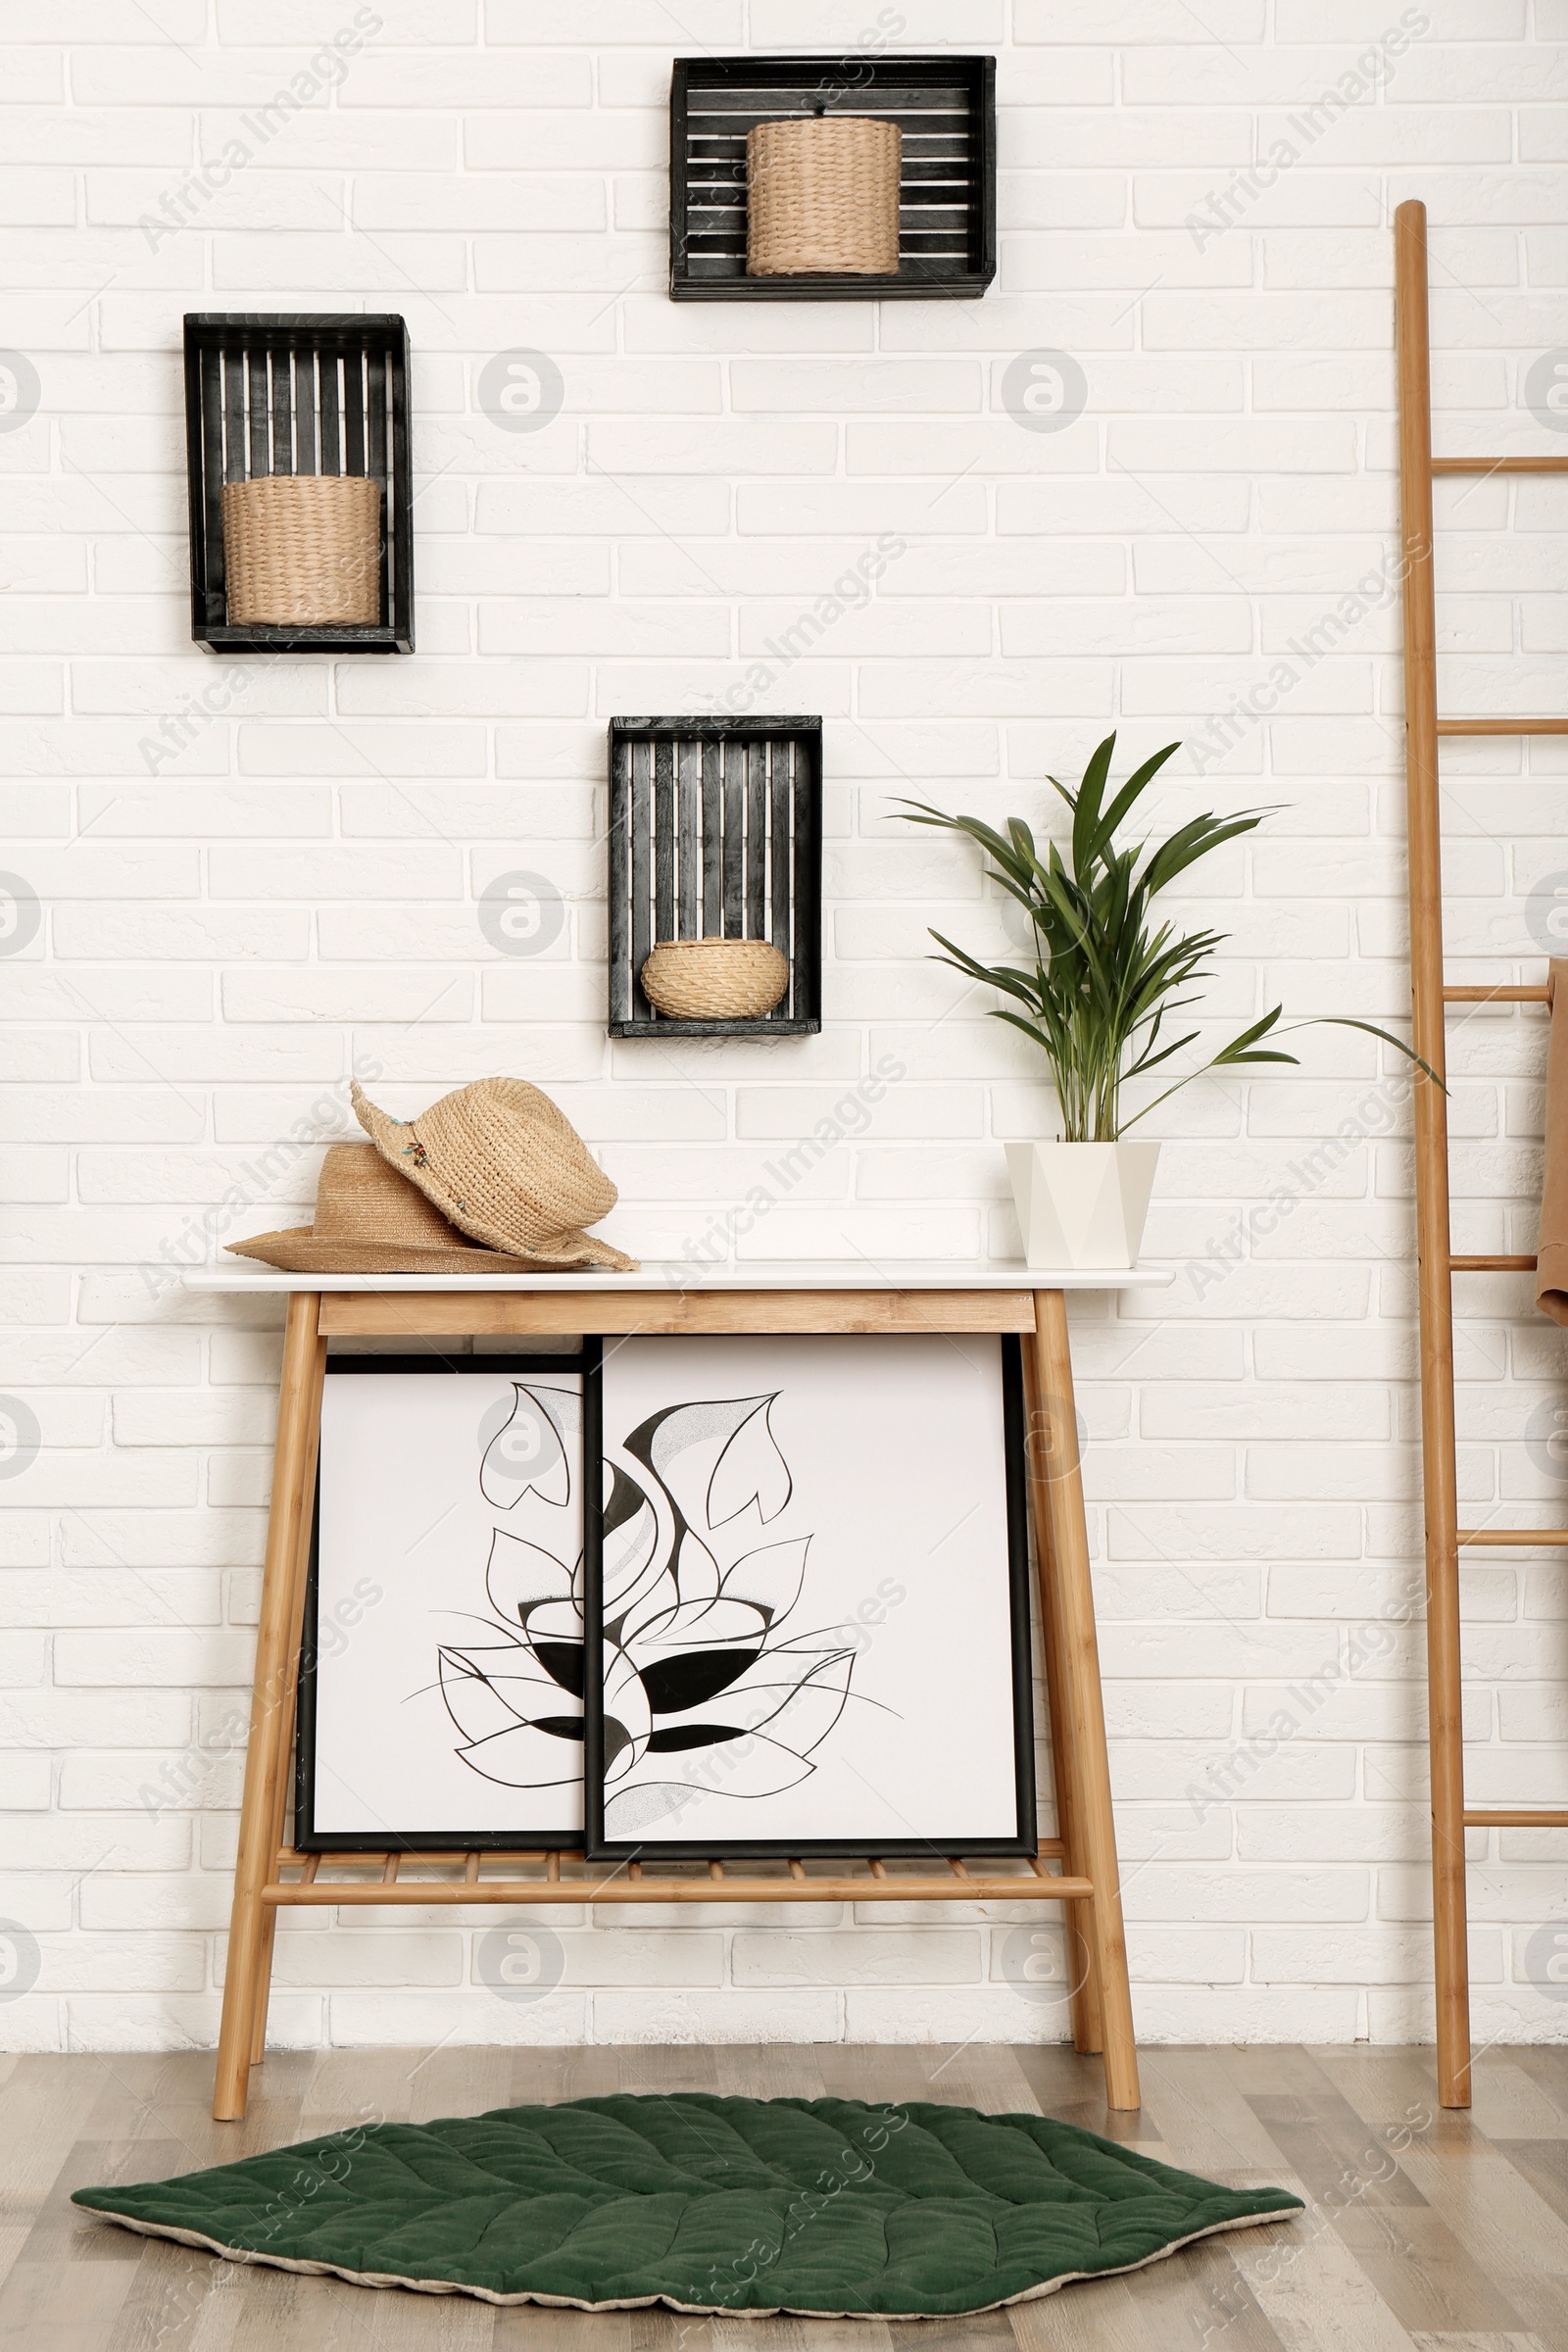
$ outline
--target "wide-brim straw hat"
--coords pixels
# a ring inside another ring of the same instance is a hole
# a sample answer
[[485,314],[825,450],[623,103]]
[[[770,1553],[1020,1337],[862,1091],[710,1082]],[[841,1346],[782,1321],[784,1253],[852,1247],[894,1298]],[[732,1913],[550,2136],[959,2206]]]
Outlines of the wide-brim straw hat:
[[600,1169],[569,1120],[541,1090],[517,1078],[486,1078],[450,1093],[412,1120],[396,1121],[369,1102],[356,1083],[350,1090],[355,1114],[377,1150],[453,1226],[489,1249],[519,1255],[529,1266],[594,1264],[634,1272],[637,1262],[581,1230],[604,1216],[617,1200],[616,1188]]
[[330,1273],[522,1273],[532,1271],[535,1262],[474,1246],[367,1145],[352,1143],[329,1147],[319,1172],[314,1221],[310,1227],[269,1233],[227,1245],[229,1250],[289,1271]]
[[228,1245],[239,1258],[257,1258],[296,1275],[470,1275],[473,1271],[519,1275],[527,1270],[523,1258],[507,1258],[494,1249],[477,1249],[364,1143],[335,1143],[324,1158],[315,1191],[315,1222],[280,1233],[265,1233]]

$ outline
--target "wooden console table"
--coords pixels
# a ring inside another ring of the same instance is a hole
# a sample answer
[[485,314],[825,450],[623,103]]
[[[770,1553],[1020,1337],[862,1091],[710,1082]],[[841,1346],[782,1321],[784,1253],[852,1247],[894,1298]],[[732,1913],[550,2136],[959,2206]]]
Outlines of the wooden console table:
[[[1064,1272],[947,1264],[876,1269],[835,1264],[773,1263],[705,1274],[692,1288],[674,1289],[659,1274],[555,1273],[536,1277],[307,1276],[213,1267],[185,1275],[186,1288],[219,1296],[288,1294],[280,1396],[214,2107],[219,2121],[244,2117],[250,2069],[263,2058],[277,1910],[281,1907],[687,1903],[1049,1900],[1064,1901],[1076,1953],[1069,2008],[1076,2048],[1103,2052],[1107,2105],[1125,2111],[1140,2104],[1064,1293],[1166,1286],[1168,1271]],[[1058,1831],[1018,1866],[943,1857],[945,1865],[627,1865],[590,1875],[580,1852],[305,1855],[284,1838],[326,1347],[330,1337],[514,1337],[841,1332],[1023,1334],[1029,1484],[1040,1578],[1042,1630]],[[399,1879],[404,1859],[449,1875]]]

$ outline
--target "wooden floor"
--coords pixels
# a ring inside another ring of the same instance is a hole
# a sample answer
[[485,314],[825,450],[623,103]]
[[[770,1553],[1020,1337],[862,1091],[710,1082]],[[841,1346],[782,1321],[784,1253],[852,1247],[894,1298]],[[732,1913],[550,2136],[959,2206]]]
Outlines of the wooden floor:
[[[1010,2352],[1386,2352],[1446,2346],[1460,2352],[1563,2352],[1568,2345],[1568,2050],[1495,2049],[1478,2061],[1472,2113],[1440,2113],[1430,2050],[1280,2048],[1145,2049],[1142,2115],[1108,2119],[1097,2062],[1054,2048],[817,2046],[530,2051],[453,2048],[269,2056],[242,2127],[211,2122],[212,2054],[0,2058],[0,2344],[6,2352],[865,2352],[988,2346]],[[373,2114],[410,2120],[620,2090],[947,2100],[993,2111],[1045,2110],[1231,2183],[1282,2182],[1307,2198],[1305,2216],[1205,2242],[1131,2278],[1075,2285],[1049,2299],[970,2322],[693,2321],[655,2309],[594,2317],[416,2295],[230,2265],[167,2242],[139,2239],[70,2205],[76,2184],[161,2177],[288,2142]]]

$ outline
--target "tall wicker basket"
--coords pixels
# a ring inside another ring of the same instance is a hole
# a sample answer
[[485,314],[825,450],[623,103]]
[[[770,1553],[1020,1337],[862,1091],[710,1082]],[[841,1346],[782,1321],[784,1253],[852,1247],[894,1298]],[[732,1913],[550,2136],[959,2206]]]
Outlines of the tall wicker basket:
[[899,202],[903,136],[896,122],[856,118],[807,117],[760,123],[747,134],[749,276],[825,273],[896,275],[899,268]]
[[229,624],[378,624],[381,619],[380,575],[381,488],[378,481],[362,475],[265,476],[222,485],[222,510],[227,617]]

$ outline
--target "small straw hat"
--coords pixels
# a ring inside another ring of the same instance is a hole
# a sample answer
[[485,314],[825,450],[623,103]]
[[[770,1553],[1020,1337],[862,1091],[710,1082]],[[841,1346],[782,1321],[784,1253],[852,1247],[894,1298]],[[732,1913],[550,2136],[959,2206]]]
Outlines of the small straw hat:
[[515,1078],[486,1078],[450,1093],[411,1121],[394,1120],[370,1102],[357,1084],[350,1089],[354,1111],[378,1152],[456,1227],[490,1250],[514,1253],[532,1266],[595,1264],[634,1272],[636,1262],[581,1229],[605,1216],[618,1196],[564,1114],[536,1087]]
[[330,1146],[321,1164],[313,1226],[266,1234],[227,1245],[229,1250],[290,1271],[331,1273],[429,1272],[518,1273],[532,1271],[534,1262],[474,1247],[367,1145],[353,1143]]

